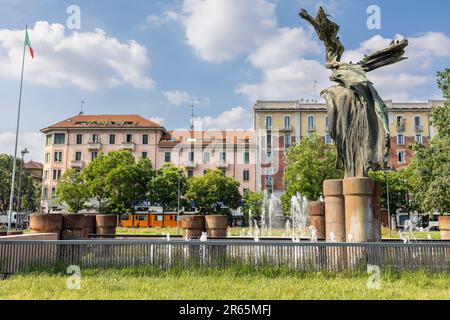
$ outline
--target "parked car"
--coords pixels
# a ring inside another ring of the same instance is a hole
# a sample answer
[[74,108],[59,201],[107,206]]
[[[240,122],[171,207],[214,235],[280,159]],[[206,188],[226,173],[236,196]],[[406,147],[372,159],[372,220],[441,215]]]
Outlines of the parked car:
[[424,222],[423,224],[424,230],[429,231],[439,231],[439,221],[438,223],[439,214],[436,213],[431,216],[425,216],[424,218]]

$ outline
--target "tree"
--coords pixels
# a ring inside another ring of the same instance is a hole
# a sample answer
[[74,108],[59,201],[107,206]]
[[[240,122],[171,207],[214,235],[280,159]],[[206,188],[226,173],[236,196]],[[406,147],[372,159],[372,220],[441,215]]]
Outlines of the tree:
[[329,179],[343,179],[343,171],[336,168],[336,154],[334,146],[328,145],[317,135],[312,135],[302,139],[299,143],[288,150],[287,157],[287,165],[284,179],[286,191],[281,198],[284,211],[289,212],[291,198],[299,192],[310,201],[315,201],[319,199],[323,191],[323,181]]
[[222,207],[224,206],[233,209],[237,209],[240,205],[242,197],[239,191],[240,182],[233,178],[225,176],[221,170],[208,170],[204,176],[200,177],[193,177],[188,180],[188,190],[186,194],[187,199],[195,202],[196,207],[200,209],[203,214],[216,213],[223,211]]
[[[0,211],[3,215],[7,213],[9,206],[13,161],[13,157],[5,154],[0,154]],[[40,207],[41,189],[39,189],[39,184],[33,181],[29,172],[23,169],[22,174],[21,194],[23,198],[21,200],[21,208],[27,208],[32,211],[36,210]],[[14,194],[15,195],[13,205],[14,210],[17,210],[17,198],[19,186],[20,170],[23,164],[19,157],[16,161],[17,168],[19,168],[16,172]]]
[[175,208],[178,206],[179,190],[180,188],[180,198],[186,192],[187,186],[187,179],[184,174],[182,169],[170,164],[165,164],[162,168],[157,171],[150,184],[150,197],[153,202],[161,206],[165,212],[169,208]]
[[[253,192],[249,190],[244,193],[242,210],[244,215],[246,219],[250,219],[260,217],[262,213],[262,209],[264,197],[263,193],[259,192]],[[250,215],[251,212],[251,217]]]
[[79,171],[72,169],[66,171],[58,183],[56,191],[57,199],[58,197],[57,203],[65,203],[69,206],[69,211],[73,213],[77,213],[85,208],[86,202],[90,199],[91,195],[88,187],[82,175]]
[[450,68],[438,73],[438,86],[443,91],[443,95],[446,100],[444,106],[435,108],[432,113],[432,124],[437,128],[437,134],[430,142],[430,146],[426,147],[415,143],[414,147],[416,154],[412,163],[417,179],[415,186],[415,198],[419,207],[423,212],[432,213],[436,210],[442,214],[450,213],[450,198],[447,191],[450,190],[450,91]]
[[83,172],[84,177],[91,193],[99,202],[99,212],[103,213],[110,211],[118,213],[132,209],[133,205],[145,199],[148,195],[147,193],[150,180],[153,174],[150,160],[146,159],[142,159],[136,164],[132,152],[125,150],[111,152],[106,155],[102,153],[93,161],[89,165]]

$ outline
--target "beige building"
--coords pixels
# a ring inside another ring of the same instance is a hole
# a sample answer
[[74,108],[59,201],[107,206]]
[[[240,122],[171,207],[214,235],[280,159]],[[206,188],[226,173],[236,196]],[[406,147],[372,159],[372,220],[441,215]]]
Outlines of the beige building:
[[[328,132],[328,122],[327,109],[325,103],[306,103],[299,101],[256,101],[253,110],[253,114],[256,148],[256,160],[257,190],[267,190],[278,195],[284,192],[284,184],[283,180],[286,163],[286,149],[290,146],[304,137],[315,133],[322,137],[326,143],[332,144],[333,142]],[[389,118],[391,134],[390,164],[395,170],[409,164],[414,153],[407,146],[416,141],[426,145],[434,134],[434,129],[430,124],[431,108],[443,105],[444,101],[431,101],[420,103],[395,103],[389,100],[387,104],[389,109]]]
[[55,203],[57,184],[62,175],[70,168],[80,170],[84,168],[102,152],[107,153],[116,150],[130,150],[137,160],[142,157],[149,158],[154,168],[159,169],[167,162],[184,168],[187,177],[203,175],[209,169],[219,168],[228,176],[233,177],[240,181],[242,192],[246,190],[256,190],[255,155],[255,145],[253,139],[253,131],[168,131],[160,125],[137,115],[85,115],[81,114],[50,126],[42,130],[46,137],[46,143],[44,151],[44,162],[42,188],[42,212],[48,212],[63,209],[60,205]]

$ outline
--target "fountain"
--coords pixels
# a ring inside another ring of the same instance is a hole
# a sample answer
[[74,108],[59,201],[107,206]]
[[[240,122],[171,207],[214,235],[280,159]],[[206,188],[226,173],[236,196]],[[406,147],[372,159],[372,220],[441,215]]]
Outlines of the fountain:
[[302,197],[300,193],[296,193],[298,194],[294,196],[291,199],[290,218],[292,222],[292,229],[293,237],[297,236],[300,237],[304,237],[306,228],[308,224],[308,200],[304,197]]
[[311,225],[309,228],[310,233],[311,237],[311,242],[314,243],[318,242],[317,235],[317,229],[313,226]]
[[200,238],[201,243],[202,242],[206,242],[208,238],[207,232],[202,232],[202,234]]
[[171,233],[167,233],[166,238],[169,243],[171,239],[170,234]]

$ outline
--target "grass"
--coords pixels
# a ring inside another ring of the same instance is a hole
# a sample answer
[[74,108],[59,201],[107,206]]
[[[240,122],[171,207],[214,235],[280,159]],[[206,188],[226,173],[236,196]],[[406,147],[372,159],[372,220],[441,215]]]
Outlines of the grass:
[[[181,228],[179,234],[177,228],[117,228],[117,234],[124,235],[166,235],[168,232],[172,235],[181,235],[182,233]],[[413,237],[417,239],[428,239],[429,234],[433,240],[440,240],[440,231],[435,231],[425,232],[414,231],[412,234]],[[391,236],[389,236],[389,230],[386,228],[382,228],[382,236],[384,239],[389,238],[400,239],[400,233],[394,230],[391,231]],[[242,228],[230,228],[228,233],[232,236],[240,236],[242,232]],[[273,236],[282,236],[286,233],[286,229],[275,229],[271,232]],[[247,236],[248,228],[244,228],[245,230],[245,234]]]
[[439,274],[424,272],[386,272],[381,274],[381,290],[372,290],[367,288],[368,274],[360,273],[342,273],[338,274],[320,273],[304,273],[272,269],[254,270],[236,267],[222,270],[178,270],[164,271],[152,269],[100,270],[82,270],[80,290],[69,290],[66,285],[68,276],[63,273],[35,272],[14,276],[6,280],[0,281],[0,299],[16,299],[21,300],[40,299],[140,299],[163,300],[167,299],[184,300],[190,299],[197,300],[211,299],[216,300],[239,300],[243,299],[258,300],[292,300],[315,299],[337,300],[344,299],[421,299],[425,300],[438,299],[450,299],[450,273]]

